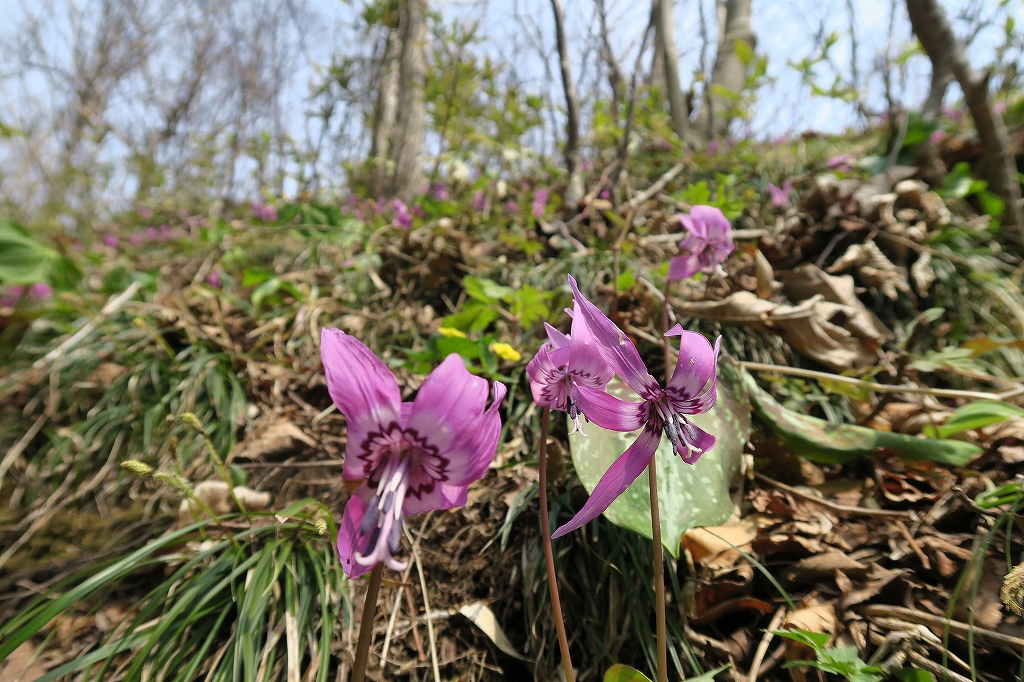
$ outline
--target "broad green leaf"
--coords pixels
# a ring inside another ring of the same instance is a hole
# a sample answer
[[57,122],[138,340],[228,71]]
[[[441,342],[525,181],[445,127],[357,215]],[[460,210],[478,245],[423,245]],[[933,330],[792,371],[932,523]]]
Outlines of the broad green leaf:
[[[668,441],[663,438],[656,453],[662,542],[672,556],[677,558],[682,535],[693,527],[725,523],[734,508],[729,493],[729,483],[738,469],[743,448],[750,431],[750,416],[745,396],[735,368],[723,362],[719,365],[718,400],[708,413],[692,417],[693,423],[718,438],[715,447],[690,466],[674,454]],[[592,491],[609,466],[628,448],[638,434],[607,431],[590,422],[584,426],[587,437],[577,433],[570,436],[571,454],[577,474],[588,491]],[[648,475],[642,474],[604,513],[611,522],[652,539]],[[620,381],[613,381],[607,391],[620,399],[638,401],[637,396]]]
[[936,682],[935,676],[930,672],[915,668],[905,668],[895,672],[895,676],[902,682]]
[[472,360],[480,357],[480,345],[478,341],[455,337],[440,337],[436,341],[439,357],[443,359],[454,352],[467,360]]
[[754,57],[754,51],[751,45],[743,39],[736,40],[734,49],[737,57],[743,64],[749,66]]
[[715,676],[731,667],[731,664],[727,664],[714,669],[713,669],[695,677],[690,677],[685,680],[685,682],[713,682],[715,677]]
[[1024,409],[1008,403],[994,400],[979,400],[967,404],[955,411],[944,425],[938,426],[928,425],[924,427],[924,432],[929,436],[943,438],[965,431],[979,428],[1001,422],[1012,417],[1024,417]]
[[633,668],[623,664],[617,664],[608,669],[604,677],[604,682],[652,682],[647,676]]
[[634,274],[632,270],[626,270],[618,276],[616,284],[619,291],[627,291],[633,288],[636,282]]
[[471,276],[466,276],[463,281],[466,292],[469,296],[477,300],[487,303],[495,303],[502,300],[509,300],[515,293],[513,289],[498,284],[490,280]]
[[844,463],[872,455],[877,448],[883,447],[895,450],[908,459],[924,459],[955,466],[964,466],[982,452],[980,447],[963,441],[936,439],[923,439],[903,434],[885,432],[850,424],[832,424],[824,420],[791,411],[783,407],[769,394],[760,388],[748,373],[744,373],[744,382],[755,411],[790,451],[818,463]]
[[11,284],[33,284],[47,280],[54,261],[60,257],[58,253],[30,236],[14,223],[0,219],[0,282]]
[[252,292],[251,299],[252,304],[258,308],[267,297],[277,293],[281,286],[281,281],[277,277],[273,277],[260,285]]
[[798,642],[818,652],[825,648],[831,638],[830,634],[813,632],[805,630],[793,628],[770,630],[772,634]]

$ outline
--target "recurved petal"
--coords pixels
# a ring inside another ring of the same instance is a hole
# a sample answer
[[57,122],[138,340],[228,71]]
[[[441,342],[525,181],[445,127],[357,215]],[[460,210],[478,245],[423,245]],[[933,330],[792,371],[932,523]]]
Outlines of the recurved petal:
[[386,431],[391,425],[399,426],[401,422],[401,397],[397,383],[392,373],[376,355],[360,341],[335,328],[324,328],[321,335],[321,357],[325,372],[329,394],[347,421],[346,459],[342,476],[347,480],[359,480],[368,477],[378,463],[364,448],[368,436],[376,432]]
[[634,431],[645,424],[647,420],[649,409],[645,402],[629,402],[621,400],[601,390],[592,389],[577,385],[572,392],[573,399],[586,417],[599,426],[606,429],[624,432]]
[[691,425],[697,437],[690,443],[698,450],[685,454],[681,455],[681,459],[688,464],[693,464],[704,454],[710,451],[716,443],[716,437],[708,433],[696,425],[691,423]]
[[582,509],[574,516],[572,520],[552,533],[552,538],[561,537],[591,521],[605,511],[618,496],[622,494],[645,469],[656,450],[661,438],[661,431],[649,425],[641,433],[637,439],[609,468],[602,477]]
[[582,317],[594,339],[599,352],[613,371],[617,374],[636,392],[642,397],[648,397],[659,388],[657,381],[649,374],[633,342],[592,303],[581,294],[574,278],[570,274],[568,278],[577,304],[577,316]]
[[365,545],[368,539],[361,534],[360,529],[367,505],[372,493],[364,482],[353,494],[345,506],[337,541],[337,547],[342,567],[349,578],[356,578],[370,571],[372,567],[362,565],[355,561],[354,554],[361,549],[365,550]]
[[552,347],[555,349],[561,348],[568,345],[569,341],[569,337],[565,334],[551,326],[548,322],[544,322],[544,326]]
[[[527,366],[527,372],[534,401],[541,406],[561,410],[565,410],[567,393],[562,380],[566,374],[552,360],[553,352],[548,344],[544,344]],[[556,352],[570,351],[568,346]]]
[[708,242],[713,242],[721,239],[723,235],[731,232],[731,225],[720,209],[711,206],[701,205],[691,207],[691,215],[695,224],[699,223],[703,224],[706,237]]
[[679,214],[679,219],[684,228],[692,235],[700,238],[703,240],[707,235],[706,227],[702,221],[694,220],[692,216],[687,214]]
[[583,315],[574,315],[572,325],[569,348],[570,354],[568,370],[581,385],[597,388],[603,388],[615,374],[599,351],[596,341],[588,328]]
[[701,334],[683,329],[681,325],[677,324],[664,335],[680,337],[679,355],[673,375],[665,389],[680,399],[696,398],[715,377],[717,361],[721,337],[717,339],[713,349],[707,338]]
[[403,510],[406,515],[413,515],[433,510],[444,510],[464,506],[468,496],[468,487],[443,484],[438,484],[431,492],[423,494],[419,497],[407,497],[403,506]]
[[670,261],[667,277],[671,280],[681,280],[688,279],[701,270],[703,268],[698,252],[683,256],[679,256],[673,257]]

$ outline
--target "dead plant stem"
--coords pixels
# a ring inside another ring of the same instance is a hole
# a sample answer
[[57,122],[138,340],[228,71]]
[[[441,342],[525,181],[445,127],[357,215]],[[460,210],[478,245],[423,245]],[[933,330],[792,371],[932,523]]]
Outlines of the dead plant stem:
[[377,600],[382,579],[384,563],[377,563],[371,572],[363,605],[363,609],[355,656],[351,682],[364,682],[369,654],[369,650],[372,639],[374,619],[376,612]]
[[557,584],[557,574],[555,569],[551,536],[547,495],[547,442],[550,412],[549,406],[542,409],[539,454],[539,487],[542,536],[551,603],[566,682],[574,682],[574,675]]

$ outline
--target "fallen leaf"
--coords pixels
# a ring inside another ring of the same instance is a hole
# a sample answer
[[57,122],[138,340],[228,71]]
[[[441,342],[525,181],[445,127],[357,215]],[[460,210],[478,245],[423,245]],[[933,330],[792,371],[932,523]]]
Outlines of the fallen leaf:
[[492,610],[482,602],[475,602],[459,607],[458,612],[475,624],[500,650],[510,656],[524,661],[529,659],[518,651],[514,647],[499,624]]

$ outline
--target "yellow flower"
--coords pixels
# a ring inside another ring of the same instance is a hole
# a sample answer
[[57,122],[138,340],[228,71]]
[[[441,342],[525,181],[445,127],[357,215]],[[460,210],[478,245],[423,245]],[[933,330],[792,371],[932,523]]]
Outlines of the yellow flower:
[[442,327],[438,329],[438,333],[443,336],[449,338],[455,337],[456,338],[466,338],[466,334],[458,329],[446,327]]
[[489,349],[497,356],[506,361],[517,362],[521,360],[521,354],[514,349],[511,345],[504,343],[492,343]]

